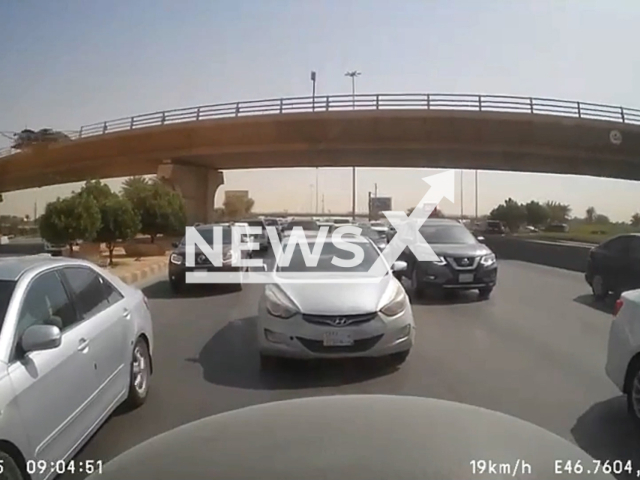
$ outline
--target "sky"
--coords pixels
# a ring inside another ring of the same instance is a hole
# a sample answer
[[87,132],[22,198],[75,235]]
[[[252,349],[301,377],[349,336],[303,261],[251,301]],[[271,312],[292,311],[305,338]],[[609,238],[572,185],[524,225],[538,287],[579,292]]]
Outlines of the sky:
[[[311,94],[310,70],[317,71],[317,95],[351,93],[351,81],[343,74],[352,69],[363,73],[357,80],[357,93],[455,93],[498,94],[543,97],[640,107],[640,52],[637,47],[637,29],[640,24],[640,3],[636,0],[318,0],[59,0],[52,2],[5,0],[0,3],[0,132],[47,128],[76,131],[82,125],[143,113],[206,104]],[[574,215],[582,216],[589,206],[617,221],[627,221],[640,207],[640,185],[636,182],[586,177],[479,171],[478,212],[484,214],[510,196],[520,202],[554,200],[572,205]],[[225,186],[218,191],[216,202],[222,204],[225,189],[249,190],[257,211],[309,211],[315,208],[316,169],[225,171]],[[357,169],[357,203],[363,212],[368,193],[377,186],[379,196],[392,196],[395,210],[413,207],[426,191],[422,179],[436,170]],[[319,206],[336,213],[351,209],[351,169],[320,169],[318,173]],[[79,183],[6,193],[0,213],[33,214],[35,203],[40,213],[46,203],[79,188]],[[456,202],[443,201],[441,208],[448,213],[475,214],[474,171],[467,171],[457,174]],[[118,188],[122,180],[109,180],[111,187]],[[0,138],[0,149],[11,142]]]

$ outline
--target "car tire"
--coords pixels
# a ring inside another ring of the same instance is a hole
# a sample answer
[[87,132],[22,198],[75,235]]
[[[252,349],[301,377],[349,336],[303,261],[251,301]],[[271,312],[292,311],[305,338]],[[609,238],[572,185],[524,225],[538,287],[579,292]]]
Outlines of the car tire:
[[24,480],[30,478],[25,473],[19,466],[17,462],[13,458],[13,457],[4,451],[0,450],[0,464],[2,467],[2,471],[0,474],[0,480]]
[[184,290],[184,282],[178,281],[180,280],[170,279],[169,282],[171,291],[176,294],[182,293]]
[[132,356],[130,370],[129,393],[125,402],[128,408],[132,410],[137,408],[144,404],[148,396],[150,375],[151,375],[151,359],[146,341],[140,336],[136,341],[132,352]]
[[260,369],[263,371],[267,371],[272,370],[278,367],[280,363],[279,358],[261,353],[260,356]]
[[626,390],[627,407],[629,414],[632,418],[635,424],[640,428],[640,362],[637,358],[629,367],[628,378],[627,376],[628,385]]
[[411,279],[411,289],[416,298],[419,299],[424,298],[425,294],[425,286],[423,282],[420,282],[417,278],[417,268],[414,267],[412,270]]
[[598,300],[603,300],[608,296],[609,292],[603,277],[600,275],[594,275],[591,284],[593,296]]
[[482,299],[489,299],[494,287],[484,287],[479,289],[479,298]]
[[397,367],[403,364],[407,359],[410,353],[410,350],[394,353],[389,356],[390,364]]

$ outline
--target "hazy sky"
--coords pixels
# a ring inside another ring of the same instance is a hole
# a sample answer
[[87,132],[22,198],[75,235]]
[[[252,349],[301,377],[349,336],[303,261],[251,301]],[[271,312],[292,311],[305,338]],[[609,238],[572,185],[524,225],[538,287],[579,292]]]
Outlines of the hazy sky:
[[[639,0],[394,0],[184,0],[57,0],[52,2],[7,0],[0,3],[0,132],[45,128],[76,131],[80,125],[141,113],[210,103],[311,94],[310,70],[318,71],[317,94],[350,93],[351,83],[344,73],[355,68],[363,73],[356,84],[359,93],[423,92],[505,94],[559,98],[640,107],[640,55],[637,32],[640,21]],[[509,196],[521,201],[549,199],[569,203],[580,216],[589,205],[616,220],[626,220],[640,208],[640,185],[636,182],[567,176],[480,172],[479,211],[483,214]],[[225,189],[249,189],[259,211],[275,210],[310,211],[316,172],[311,169],[227,171]],[[377,182],[379,194],[394,196],[394,208],[408,208],[423,196],[426,185],[419,179],[430,171],[358,169],[358,203],[363,211],[368,192]],[[324,193],[326,208],[335,212],[350,210],[351,170],[321,169],[319,175],[320,192]],[[45,203],[78,188],[76,184],[6,194],[0,213],[32,214],[36,200],[41,211]],[[474,213],[474,173],[464,173],[464,213]],[[444,202],[443,211],[460,212],[460,203]],[[217,203],[224,197],[220,189]]]

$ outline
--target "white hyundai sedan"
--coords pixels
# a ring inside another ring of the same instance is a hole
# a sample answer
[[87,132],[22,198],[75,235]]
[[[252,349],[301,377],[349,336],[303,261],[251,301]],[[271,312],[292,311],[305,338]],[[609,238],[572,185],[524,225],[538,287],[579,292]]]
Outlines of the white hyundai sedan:
[[[266,286],[260,302],[257,325],[261,364],[263,368],[272,366],[276,358],[281,357],[302,359],[348,357],[388,357],[392,363],[401,364],[406,360],[414,343],[415,326],[410,302],[401,284],[391,273],[406,269],[406,262],[397,262],[391,267],[383,259],[385,274],[373,279],[368,269],[380,258],[380,253],[370,240],[362,237],[323,241],[317,237],[307,237],[309,252],[316,252],[315,247],[322,248],[316,266],[308,266],[302,250],[295,237],[284,239],[281,252],[287,252],[288,247],[295,247],[287,266],[282,253],[276,258],[273,274],[274,282]],[[364,259],[355,267],[336,266],[336,259],[349,260],[354,258],[353,247],[361,247]]]

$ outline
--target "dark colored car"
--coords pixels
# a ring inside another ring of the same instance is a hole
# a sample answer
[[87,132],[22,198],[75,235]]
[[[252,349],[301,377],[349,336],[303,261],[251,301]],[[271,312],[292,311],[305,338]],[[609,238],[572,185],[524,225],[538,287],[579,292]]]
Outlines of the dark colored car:
[[[191,267],[186,265],[186,250],[185,237],[181,242],[174,244],[175,251],[171,252],[168,269],[168,276],[171,289],[176,293],[183,291],[189,284],[186,283],[186,272],[240,272],[245,268],[232,265],[233,260],[232,243],[232,231],[230,225],[223,225],[223,231],[222,238],[223,266],[217,266],[213,265],[202,251],[196,248],[195,257],[195,266]],[[197,228],[198,233],[209,245],[213,245],[214,240],[213,227],[216,225],[202,225]],[[242,258],[248,258],[248,250],[241,250]],[[234,284],[240,289],[243,287],[241,283]]]
[[314,220],[306,219],[293,219],[286,224],[283,228],[284,233],[292,231],[294,227],[300,227],[304,231],[318,231],[319,227],[318,223]]
[[407,247],[398,259],[407,262],[408,267],[403,275],[410,278],[413,291],[419,296],[423,295],[426,291],[478,290],[481,298],[488,298],[496,284],[498,267],[496,257],[490,249],[479,241],[465,226],[454,220],[438,219],[427,219],[419,231],[429,245],[439,257],[439,261],[418,261],[413,252]]
[[240,223],[246,223],[250,227],[257,227],[261,229],[261,232],[256,234],[252,234],[251,237],[259,246],[259,251],[264,251],[268,250],[270,244],[268,234],[266,228],[268,225],[266,221],[262,219],[248,219],[246,220],[241,220]]
[[590,286],[595,297],[599,299],[603,299],[613,292],[617,298],[624,291],[640,288],[640,234],[625,234],[617,236],[602,243],[590,251],[586,268],[585,279]]
[[489,234],[489,235],[493,234],[497,234],[502,235],[506,233],[506,230],[503,225],[502,222],[494,220],[488,220],[486,226],[484,234]]

